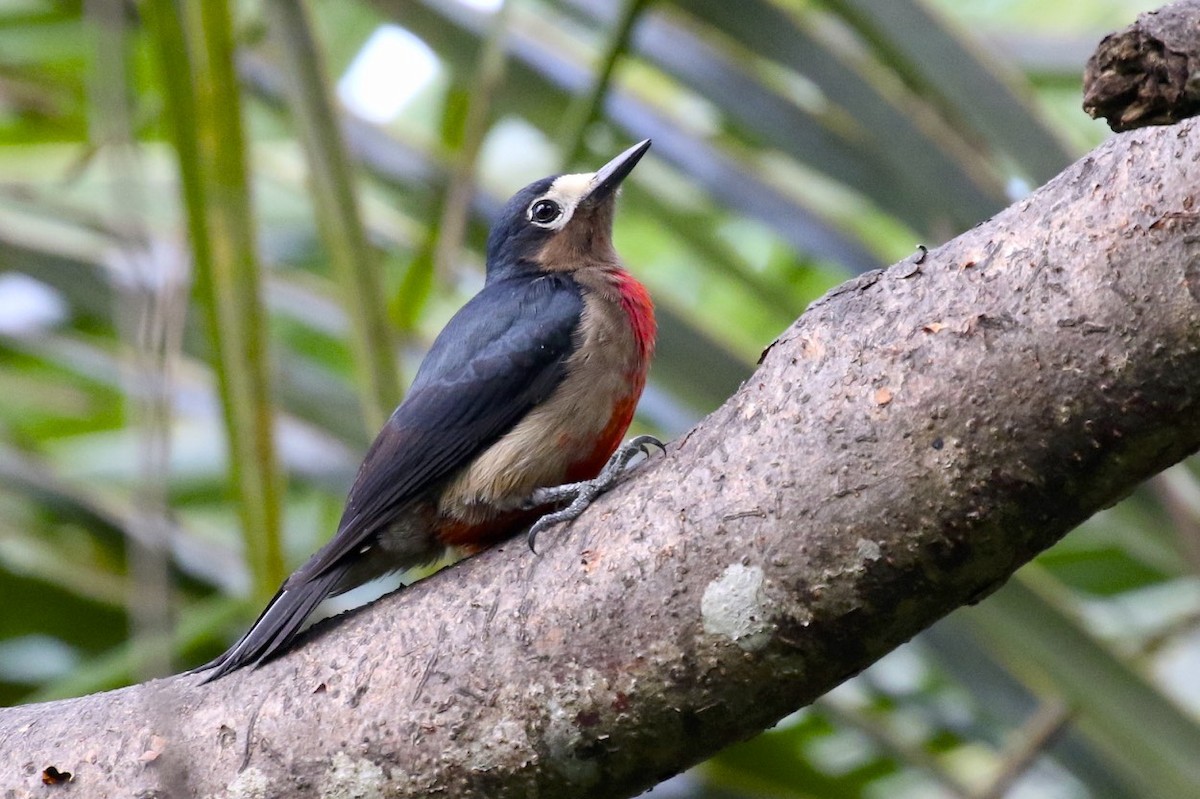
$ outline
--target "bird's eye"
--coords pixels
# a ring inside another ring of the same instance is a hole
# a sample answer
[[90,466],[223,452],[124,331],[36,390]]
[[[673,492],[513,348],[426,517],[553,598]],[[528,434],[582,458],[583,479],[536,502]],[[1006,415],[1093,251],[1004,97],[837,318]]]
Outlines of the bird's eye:
[[542,199],[534,203],[530,209],[530,219],[537,224],[545,225],[552,222],[562,214],[562,210],[558,203],[546,199]]

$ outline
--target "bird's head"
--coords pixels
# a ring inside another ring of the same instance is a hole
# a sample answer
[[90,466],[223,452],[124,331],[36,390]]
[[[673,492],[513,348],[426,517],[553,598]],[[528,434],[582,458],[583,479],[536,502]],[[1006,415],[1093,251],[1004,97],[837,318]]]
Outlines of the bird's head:
[[573,271],[591,265],[617,262],[612,245],[612,223],[617,189],[651,145],[648,138],[624,151],[594,173],[570,174],[547,177],[528,185],[509,200],[491,231],[487,249],[488,278],[516,269],[531,268],[541,271]]

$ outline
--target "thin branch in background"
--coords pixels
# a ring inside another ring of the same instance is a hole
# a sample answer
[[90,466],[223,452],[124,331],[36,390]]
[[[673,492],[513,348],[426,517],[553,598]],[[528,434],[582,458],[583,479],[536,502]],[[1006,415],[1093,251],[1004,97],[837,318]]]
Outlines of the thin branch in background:
[[1063,733],[1074,716],[1073,710],[1063,701],[1055,700],[1043,704],[1013,736],[1006,747],[997,773],[982,790],[965,794],[974,799],[1002,799],[1035,762]]
[[149,678],[171,673],[174,606],[170,567],[171,529],[167,522],[171,411],[171,381],[186,312],[186,267],[180,258],[161,259],[162,271],[156,271],[143,224],[147,208],[143,173],[134,137],[128,54],[131,50],[129,22],[122,0],[89,0],[85,8],[91,27],[95,67],[89,86],[92,110],[91,151],[100,155],[112,197],[109,213],[113,227],[121,233],[122,247],[111,252],[115,326],[122,333],[124,393],[138,453],[134,508],[130,522],[141,530],[125,540],[130,573],[126,600],[132,629],[133,673]]
[[359,394],[368,435],[373,435],[382,425],[401,395],[401,382],[387,316],[386,300],[380,277],[379,259],[370,245],[361,214],[357,188],[328,84],[324,55],[315,38],[304,3],[293,0],[268,0],[263,9],[283,70],[290,109],[296,121],[296,130],[306,152],[317,220],[330,257],[342,286],[343,296],[353,333],[350,339],[359,382]]
[[1149,484],[1171,521],[1180,554],[1184,557],[1193,572],[1200,574],[1200,481],[1186,464],[1180,464],[1154,477]]
[[892,732],[882,720],[872,718],[831,696],[826,696],[813,702],[813,707],[826,714],[840,725],[854,729],[864,735],[884,751],[893,756],[900,762],[925,772],[943,788],[955,796],[966,797],[970,795],[970,788],[918,743],[914,743]]
[[575,97],[572,102],[563,125],[562,141],[563,166],[568,167],[582,158],[584,154],[584,139],[589,125],[599,114],[617,62],[628,50],[631,33],[636,22],[650,0],[623,0],[618,18],[607,39],[591,84],[586,92]]
[[474,190],[476,162],[488,127],[493,98],[504,77],[506,57],[506,34],[514,0],[505,0],[493,15],[483,46],[472,84],[472,89],[462,125],[462,134],[443,201],[433,253],[434,273],[444,280],[451,275],[466,235]]
[[1143,657],[1149,658],[1157,654],[1164,648],[1182,636],[1186,636],[1195,633],[1200,627],[1200,610],[1196,610],[1173,620],[1161,629],[1146,638],[1142,643],[1140,650]]

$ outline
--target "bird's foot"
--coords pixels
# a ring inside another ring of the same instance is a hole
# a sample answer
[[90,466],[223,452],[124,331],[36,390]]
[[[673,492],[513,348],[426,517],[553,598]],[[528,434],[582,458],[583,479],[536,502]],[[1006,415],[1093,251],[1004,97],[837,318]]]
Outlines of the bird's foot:
[[650,455],[654,446],[665,452],[664,444],[654,436],[641,435],[628,440],[613,454],[597,476],[591,480],[536,489],[526,504],[531,508],[570,502],[565,507],[542,516],[528,530],[527,541],[530,548],[536,555],[536,538],[544,530],[558,523],[573,521],[599,496],[610,489],[616,484],[631,460],[638,454]]

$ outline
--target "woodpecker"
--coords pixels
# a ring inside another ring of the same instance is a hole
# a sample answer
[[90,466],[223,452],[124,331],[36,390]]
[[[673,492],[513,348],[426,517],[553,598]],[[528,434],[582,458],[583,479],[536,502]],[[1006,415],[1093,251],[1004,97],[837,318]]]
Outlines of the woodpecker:
[[372,444],[354,480],[335,536],[287,579],[248,632],[224,654],[201,668],[211,681],[243,666],[259,664],[281,652],[320,602],[380,576],[433,562],[452,546],[472,553],[527,528],[531,549],[537,534],[551,524],[575,518],[595,496],[611,486],[633,456],[661,443],[643,435],[620,446],[644,386],[657,330],[648,290],[623,267],[611,241],[617,189],[651,145],[646,139],[622,153],[594,173],[551,176],[530,184],[510,198],[488,237],[485,286],[456,313],[432,344],[407,395]]

